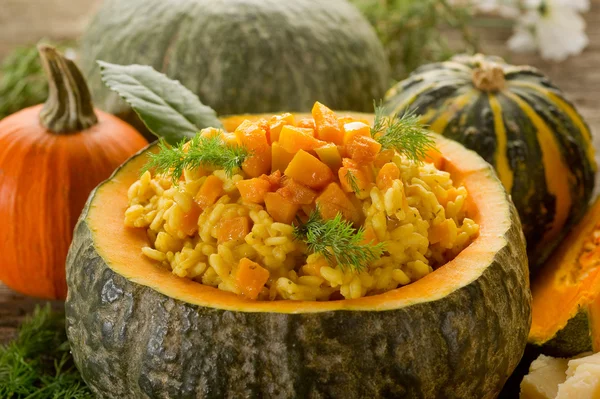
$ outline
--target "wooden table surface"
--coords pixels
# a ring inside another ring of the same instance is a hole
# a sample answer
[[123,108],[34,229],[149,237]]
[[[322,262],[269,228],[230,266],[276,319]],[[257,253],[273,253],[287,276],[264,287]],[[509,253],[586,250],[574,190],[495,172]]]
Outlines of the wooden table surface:
[[[499,30],[481,32],[483,50],[487,53],[501,55],[514,64],[527,64],[536,66],[546,72],[558,86],[562,88],[576,105],[590,125],[593,132],[596,136],[596,146],[600,148],[600,36],[600,0],[592,0],[592,8],[585,16],[588,26],[587,32],[590,39],[590,43],[586,50],[580,55],[561,63],[553,63],[545,62],[535,55],[523,55],[509,54],[504,43],[510,34],[510,30]],[[27,298],[15,293],[0,283],[0,343],[9,339],[14,335],[16,327],[27,313],[31,312],[35,305],[46,302]],[[53,306],[60,307],[60,303],[55,302]]]

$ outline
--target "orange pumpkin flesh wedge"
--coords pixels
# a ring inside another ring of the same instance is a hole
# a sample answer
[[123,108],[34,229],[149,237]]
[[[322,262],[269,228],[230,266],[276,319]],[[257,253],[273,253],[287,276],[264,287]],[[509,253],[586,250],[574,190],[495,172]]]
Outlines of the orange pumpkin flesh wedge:
[[543,351],[552,355],[569,357],[589,350],[600,351],[600,199],[598,199],[583,219],[569,234],[532,283],[533,305],[532,324],[529,340],[533,344],[541,346]]

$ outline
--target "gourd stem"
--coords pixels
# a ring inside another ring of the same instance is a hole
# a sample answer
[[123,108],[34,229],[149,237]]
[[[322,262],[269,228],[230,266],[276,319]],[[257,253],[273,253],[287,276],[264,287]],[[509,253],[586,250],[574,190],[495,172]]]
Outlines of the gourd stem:
[[93,107],[89,90],[86,82],[78,68],[73,61],[66,58],[53,47],[46,45],[39,45],[38,49],[49,84],[49,95],[40,113],[40,121],[45,128],[56,134],[67,134],[79,132],[97,124],[98,120]]
[[502,66],[496,63],[487,61],[482,61],[477,68],[474,69],[472,75],[472,80],[475,87],[480,90],[487,92],[493,92],[502,90],[505,86],[505,75]]

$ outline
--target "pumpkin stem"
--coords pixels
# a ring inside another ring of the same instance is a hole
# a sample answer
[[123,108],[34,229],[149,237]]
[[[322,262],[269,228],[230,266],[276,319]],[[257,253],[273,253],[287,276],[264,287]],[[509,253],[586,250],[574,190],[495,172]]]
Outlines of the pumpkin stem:
[[505,86],[505,78],[503,68],[499,65],[497,63],[482,61],[477,68],[474,69],[472,75],[472,80],[475,87],[480,90],[487,92],[493,92],[502,90]]
[[45,128],[56,134],[66,134],[78,132],[89,128],[98,122],[93,106],[90,93],[86,82],[78,68],[73,61],[66,58],[53,47],[46,45],[39,45],[38,49],[49,85],[49,95],[40,113],[40,121]]

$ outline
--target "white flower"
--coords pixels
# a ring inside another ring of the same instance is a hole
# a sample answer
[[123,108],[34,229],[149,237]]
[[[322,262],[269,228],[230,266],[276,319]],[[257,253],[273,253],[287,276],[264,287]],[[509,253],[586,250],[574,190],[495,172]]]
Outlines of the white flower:
[[533,51],[538,48],[543,58],[556,61],[561,61],[572,55],[578,54],[588,45],[588,39],[585,33],[585,22],[579,13],[589,10],[589,0],[524,0],[525,12],[519,17],[515,32],[508,42],[509,49],[519,52]]

